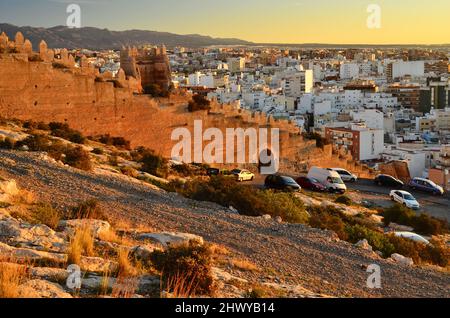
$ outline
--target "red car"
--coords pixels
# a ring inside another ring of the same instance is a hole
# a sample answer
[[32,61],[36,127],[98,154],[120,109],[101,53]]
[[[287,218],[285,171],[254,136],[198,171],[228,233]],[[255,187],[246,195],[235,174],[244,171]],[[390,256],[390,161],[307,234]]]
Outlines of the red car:
[[312,178],[304,177],[300,177],[295,181],[304,189],[306,189],[318,192],[324,192],[328,189],[317,180]]

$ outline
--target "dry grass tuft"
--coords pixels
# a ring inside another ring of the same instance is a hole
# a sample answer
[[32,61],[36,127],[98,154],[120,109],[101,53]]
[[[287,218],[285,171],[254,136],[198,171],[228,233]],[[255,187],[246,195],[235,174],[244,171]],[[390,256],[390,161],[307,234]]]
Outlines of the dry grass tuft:
[[253,263],[247,260],[235,259],[231,261],[231,264],[236,268],[243,271],[250,271],[254,272],[255,271],[259,271],[259,268]]
[[123,276],[119,275],[113,287],[112,292],[112,297],[115,298],[131,298],[135,295],[137,290],[138,290],[139,284],[139,278],[137,277],[133,277]]
[[67,264],[80,264],[82,255],[87,256],[94,256],[94,237],[88,226],[77,229],[77,230],[73,238],[70,243],[68,250],[68,257]]
[[211,244],[210,249],[211,247],[211,251],[214,255],[221,256],[226,256],[230,254],[230,252],[225,246],[216,244]]
[[125,249],[119,249],[118,252],[118,265],[119,263],[118,276],[121,277],[127,277],[136,276],[138,273],[137,269],[131,264],[129,255],[129,251]]
[[27,297],[24,295],[20,292],[20,285],[24,283],[28,277],[27,267],[25,266],[12,263],[2,262],[4,263],[0,263],[0,299],[9,298],[14,298]]
[[19,190],[19,191],[16,195],[12,196],[11,201],[12,204],[21,204],[30,205],[35,203],[36,201],[35,195],[31,192],[26,190]]
[[[198,288],[199,282],[196,278],[196,274],[190,273],[182,273],[178,272],[168,278],[164,288],[161,284],[161,298],[188,298],[194,295],[197,288]],[[161,283],[162,285],[164,275],[162,272],[161,277]]]
[[111,229],[109,230],[100,232],[98,238],[102,241],[119,244],[119,245],[123,245],[123,239],[117,235],[115,231]]

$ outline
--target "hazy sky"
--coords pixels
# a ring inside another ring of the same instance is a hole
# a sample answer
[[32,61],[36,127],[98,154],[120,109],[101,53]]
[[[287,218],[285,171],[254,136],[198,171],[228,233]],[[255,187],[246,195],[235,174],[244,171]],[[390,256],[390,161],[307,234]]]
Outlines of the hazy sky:
[[[67,19],[66,6],[71,3],[80,4],[82,11],[82,26],[92,26],[106,28],[113,30],[141,29],[172,32],[182,34],[190,34],[194,33],[219,37],[234,37],[256,42],[309,43],[364,43],[371,44],[406,43],[413,44],[450,43],[450,0],[221,0],[53,0],[0,0],[0,23],[10,23],[22,26],[26,25],[47,27],[65,24]],[[371,29],[367,28],[367,8],[369,4],[379,4],[381,8],[381,29]]]

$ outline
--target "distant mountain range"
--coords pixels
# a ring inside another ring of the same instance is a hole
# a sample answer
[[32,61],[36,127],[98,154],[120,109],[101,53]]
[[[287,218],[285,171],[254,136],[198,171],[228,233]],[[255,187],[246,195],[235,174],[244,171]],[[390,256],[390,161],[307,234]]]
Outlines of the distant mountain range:
[[72,49],[76,48],[99,49],[119,49],[124,45],[131,45],[156,44],[154,45],[164,44],[170,48],[177,46],[181,46],[194,48],[212,46],[236,46],[240,45],[245,46],[257,46],[291,48],[339,48],[343,49],[350,48],[419,48],[423,47],[440,49],[445,48],[450,48],[450,44],[434,45],[419,45],[415,44],[405,45],[394,44],[386,45],[362,44],[325,44],[315,43],[293,44],[271,43],[255,43],[243,40],[232,38],[216,38],[196,34],[182,35],[165,32],[137,30],[119,31],[113,31],[92,27],[88,27],[77,29],[73,29],[63,26],[58,26],[50,28],[32,27],[28,26],[20,27],[13,25],[0,23],[0,32],[4,32],[12,39],[18,31],[22,32],[24,36],[32,42],[34,48],[37,48],[41,40],[45,40],[50,48],[67,48]]
[[9,24],[0,24],[0,32],[5,32],[10,38],[14,39],[16,33],[19,31],[23,33],[24,37],[32,42],[34,48],[37,48],[41,40],[45,40],[50,48],[67,48],[72,49],[76,48],[99,49],[120,49],[123,45],[164,44],[169,47],[181,46],[190,47],[203,47],[215,45],[250,45],[253,43],[237,39],[227,38],[216,38],[194,34],[186,35],[181,35],[165,32],[136,30],[120,31],[111,31],[107,29],[88,27],[77,29],[73,29],[63,26],[58,26],[50,28],[28,27],[30,26],[20,27]]

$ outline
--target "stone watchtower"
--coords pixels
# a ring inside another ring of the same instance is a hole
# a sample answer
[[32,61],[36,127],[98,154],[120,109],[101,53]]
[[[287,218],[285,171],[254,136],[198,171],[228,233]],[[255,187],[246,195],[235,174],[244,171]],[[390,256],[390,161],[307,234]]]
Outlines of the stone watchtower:
[[171,82],[171,73],[169,61],[165,46],[161,46],[150,50],[145,49],[127,48],[123,48],[121,52],[121,67],[127,76],[131,76],[141,81],[141,86],[144,88],[154,84],[159,86],[162,90],[168,90]]
[[124,71],[127,76],[131,76],[137,79],[141,79],[140,78],[139,70],[137,66],[136,61],[138,54],[138,52],[136,48],[127,47],[127,48],[123,47],[120,53],[120,63],[121,67]]

